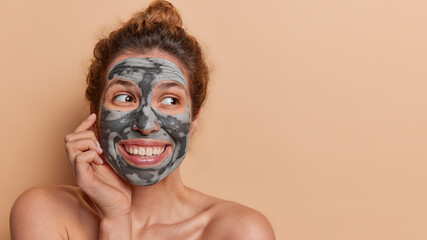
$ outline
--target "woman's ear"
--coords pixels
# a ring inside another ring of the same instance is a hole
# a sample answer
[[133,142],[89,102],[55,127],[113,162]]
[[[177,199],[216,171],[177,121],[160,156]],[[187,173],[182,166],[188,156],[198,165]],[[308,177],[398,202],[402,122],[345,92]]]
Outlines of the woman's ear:
[[[92,127],[93,130],[97,139],[99,140],[97,141],[100,141],[99,126],[99,117],[97,112],[96,114],[96,118],[97,118],[93,126]],[[90,112],[91,114],[95,112],[93,107],[91,104],[90,108]]]
[[190,129],[190,134],[193,135],[198,129],[199,125],[199,121],[200,109],[199,111],[195,117],[192,121]]

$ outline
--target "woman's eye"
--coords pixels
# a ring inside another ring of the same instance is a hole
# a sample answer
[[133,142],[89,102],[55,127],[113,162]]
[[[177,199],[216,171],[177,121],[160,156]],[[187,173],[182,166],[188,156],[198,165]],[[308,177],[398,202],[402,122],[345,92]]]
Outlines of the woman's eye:
[[131,102],[136,102],[133,96],[132,96],[128,94],[122,94],[117,96],[112,100],[124,103]]
[[161,102],[161,104],[168,105],[176,105],[180,102],[179,101],[177,98],[171,97],[165,97],[167,98],[163,98]]

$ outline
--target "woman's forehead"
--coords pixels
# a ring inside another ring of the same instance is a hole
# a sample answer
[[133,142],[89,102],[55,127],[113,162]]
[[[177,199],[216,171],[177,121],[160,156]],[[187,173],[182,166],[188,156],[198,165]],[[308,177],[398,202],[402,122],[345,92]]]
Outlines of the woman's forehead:
[[159,82],[165,80],[174,81],[178,82],[187,87],[187,82],[184,75],[178,66],[174,63],[166,59],[160,58],[134,57],[130,57],[121,60],[115,63],[110,69],[108,73],[107,81],[109,81],[116,77],[128,79],[139,83],[143,81],[153,86]]

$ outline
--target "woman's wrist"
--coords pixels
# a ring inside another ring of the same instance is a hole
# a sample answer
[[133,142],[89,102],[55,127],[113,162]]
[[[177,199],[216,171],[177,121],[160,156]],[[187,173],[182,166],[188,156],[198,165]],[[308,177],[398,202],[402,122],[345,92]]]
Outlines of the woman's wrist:
[[100,224],[100,230],[99,239],[102,240],[114,240],[118,239],[125,240],[131,240],[132,238],[131,216],[129,215],[121,215],[123,216],[119,216],[102,218]]

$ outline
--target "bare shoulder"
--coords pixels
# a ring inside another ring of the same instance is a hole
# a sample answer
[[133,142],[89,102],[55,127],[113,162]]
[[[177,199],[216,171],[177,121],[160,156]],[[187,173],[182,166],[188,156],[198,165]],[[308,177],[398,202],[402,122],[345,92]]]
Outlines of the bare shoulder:
[[81,213],[91,215],[90,211],[84,196],[79,188],[70,186],[53,186],[51,187],[34,187],[26,191],[19,196],[11,209],[10,220],[11,233],[12,239],[34,239],[35,235],[41,239],[56,239],[60,238],[67,239],[69,234],[66,226],[79,221]]
[[225,240],[230,239],[237,240],[235,239],[256,240],[275,240],[274,232],[270,223],[263,214],[253,209],[231,201],[218,200],[214,206],[211,209],[212,214],[209,222],[205,229],[203,239],[223,239]]

